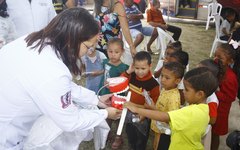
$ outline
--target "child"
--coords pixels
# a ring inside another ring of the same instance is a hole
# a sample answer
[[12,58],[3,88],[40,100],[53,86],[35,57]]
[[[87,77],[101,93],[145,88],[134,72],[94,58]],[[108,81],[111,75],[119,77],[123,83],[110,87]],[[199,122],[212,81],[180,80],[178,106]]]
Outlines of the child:
[[[130,101],[135,104],[142,106],[144,105],[145,101],[147,101],[144,95],[143,96],[143,91],[147,91],[148,94],[154,103],[156,102],[159,96],[160,91],[158,82],[153,78],[150,69],[151,71],[151,56],[148,52],[144,51],[140,51],[134,57],[132,66],[130,66],[128,70],[121,75],[129,78],[129,82],[130,90],[132,93]],[[145,150],[148,138],[150,126],[150,120],[148,119],[144,119],[142,123],[137,122],[133,122],[132,115],[131,113],[128,113],[127,117],[126,126],[126,131],[130,148],[134,150]]]
[[160,1],[158,0],[153,0],[152,4],[149,9],[146,11],[147,15],[147,21],[151,26],[156,27],[163,28],[161,29],[166,30],[172,33],[173,33],[173,39],[176,41],[178,41],[182,31],[179,27],[167,24],[165,22],[163,18],[162,13],[160,9]]
[[[161,72],[161,77],[160,81],[162,86],[161,92],[156,104],[156,108],[154,109],[161,111],[166,112],[178,109],[180,108],[181,97],[180,93],[178,89],[178,85],[182,79],[184,74],[184,67],[180,64],[176,62],[171,62],[164,64],[164,65]],[[168,150],[168,149],[170,142],[170,136],[169,134],[165,134],[166,130],[160,130],[159,132],[159,129],[156,124],[156,120],[152,120],[151,127],[155,134],[153,144],[153,149],[155,150],[159,149],[164,150]],[[161,139],[160,141],[158,140]]]
[[125,10],[127,15],[130,32],[132,36],[135,40],[134,42],[134,46],[137,47],[143,40],[144,39],[144,35],[147,36],[151,36],[151,37],[147,45],[147,51],[151,53],[152,53],[151,46],[151,45],[155,39],[156,39],[158,35],[157,30],[156,28],[148,27],[143,27],[141,21],[142,18],[143,20],[143,15],[141,11],[138,10],[137,6],[133,5],[133,0],[125,0]]
[[211,95],[218,87],[218,83],[217,79],[213,75],[206,67],[196,68],[191,70],[185,74],[184,79],[184,85],[185,87],[184,92],[184,96],[189,105],[180,109],[168,112],[163,112],[156,110],[151,110],[140,108],[130,102],[125,103],[124,106],[134,113],[138,113],[140,115],[145,116],[158,121],[169,123],[171,130],[171,141],[170,145],[169,150],[180,150],[199,149],[203,150],[203,146],[201,142],[201,138],[204,133],[207,126],[209,122],[209,109],[207,104],[205,104],[207,97]]
[[13,23],[9,18],[8,12],[7,11],[7,7],[6,0],[1,0],[0,3],[0,49],[6,44],[12,41],[16,38],[16,34],[15,27]]
[[182,51],[182,45],[180,41],[175,41],[177,42],[170,43],[168,44],[166,49],[164,57],[166,58],[164,58],[159,60],[156,67],[154,71],[154,77],[157,78],[160,76],[162,66],[163,66],[164,59],[168,59],[169,55],[177,51]]
[[[128,65],[124,64],[120,59],[124,51],[123,46],[124,46],[122,40],[119,38],[113,38],[108,41],[107,54],[109,58],[110,59],[104,59],[103,61],[104,75],[101,82],[100,87],[102,87],[107,79],[107,78],[116,77],[120,76],[120,75],[128,69]],[[122,145],[123,141],[121,136],[116,136],[113,143],[112,144],[112,149],[117,149]],[[108,88],[104,88],[100,91],[100,95],[109,94],[110,92]],[[110,127],[112,126],[112,120],[107,120]],[[111,132],[109,135],[110,139],[111,138],[110,136]]]
[[[210,119],[208,127],[206,130],[206,132],[203,138],[204,148],[206,150],[210,150],[211,140],[211,135],[212,125],[215,124],[217,116],[217,110],[219,102],[217,98],[215,93],[212,94],[212,95],[208,97],[206,103],[208,104],[209,108],[209,113]],[[210,59],[204,59],[206,60],[202,60],[198,65],[198,67],[205,67],[209,69],[218,80],[219,81],[222,76],[223,70],[221,70],[222,68],[215,63],[214,60]]]
[[97,94],[98,90],[99,90],[99,86],[100,82],[103,77],[104,69],[102,63],[103,63],[103,59],[105,59],[107,58],[102,52],[98,51],[96,51],[95,46],[93,47],[88,47],[88,51],[86,56],[85,54],[81,59],[82,59],[83,67],[85,71],[84,73],[83,71],[83,75],[86,76],[86,88],[87,88],[93,91]]
[[215,54],[215,58],[214,58],[217,64],[221,65],[224,71],[223,75],[220,79],[219,85],[219,89],[214,93],[216,94],[219,101],[218,112],[217,111],[218,116],[217,117],[216,122],[213,126],[212,131],[212,138],[211,149],[213,150],[217,150],[219,146],[219,137],[228,133],[228,118],[230,109],[232,102],[236,99],[238,87],[238,83],[236,75],[230,67],[230,65],[234,63],[235,53],[235,52],[230,45],[226,43],[227,44],[222,44],[218,47],[217,48]]
[[232,28],[234,27],[235,23],[236,12],[232,9],[229,9],[226,13],[226,18],[223,22],[220,29],[220,39],[223,40],[228,41],[231,35]]

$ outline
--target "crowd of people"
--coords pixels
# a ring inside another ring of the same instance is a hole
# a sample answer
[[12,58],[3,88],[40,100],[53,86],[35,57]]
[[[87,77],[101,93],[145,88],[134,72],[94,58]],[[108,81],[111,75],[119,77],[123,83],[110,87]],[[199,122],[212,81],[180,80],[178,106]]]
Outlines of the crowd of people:
[[[190,56],[183,49],[180,40],[182,28],[165,23],[160,9],[160,4],[158,0],[150,1],[150,8],[146,10],[148,26],[142,26],[143,13],[134,4],[133,0],[126,0],[123,4],[116,0],[95,0],[94,14],[90,14],[86,9],[80,7],[72,8],[76,6],[78,1],[72,0],[59,1],[55,0],[0,0],[0,68],[1,72],[0,85],[0,133],[0,149],[23,149],[33,134],[31,130],[35,123],[41,121],[41,124],[50,125],[46,122],[38,119],[42,116],[48,117],[64,133],[74,133],[71,137],[79,145],[86,137],[77,138],[76,133],[80,131],[90,133],[97,127],[101,126],[102,123],[106,123],[108,135],[105,140],[111,143],[111,149],[120,149],[124,141],[121,135],[113,135],[112,122],[118,126],[122,110],[115,108],[110,104],[112,95],[107,85],[107,79],[120,76],[129,79],[130,102],[123,103],[128,110],[125,121],[125,128],[129,149],[146,150],[150,131],[152,130],[154,134],[152,149],[157,150],[202,149],[217,150],[219,146],[219,137],[228,134],[228,119],[232,102],[240,98],[239,86],[240,80],[240,27],[236,12],[232,11],[226,12],[221,32],[221,38],[228,43],[218,45],[213,58],[202,60],[194,69],[188,70]],[[151,45],[158,36],[157,28],[173,33],[174,42],[168,43],[164,57],[159,59],[157,66],[152,74],[152,54]],[[124,50],[123,36],[130,48],[132,64],[126,64],[122,59]],[[142,50],[138,51],[136,49],[143,40],[145,36],[150,36],[146,51]],[[72,78],[76,75],[86,78],[85,85],[77,85]],[[61,140],[57,139],[52,147],[61,147]],[[207,135],[211,135],[211,140],[206,140]],[[206,143],[210,143],[211,147],[206,147]],[[52,133],[46,133],[38,137],[47,135]]]

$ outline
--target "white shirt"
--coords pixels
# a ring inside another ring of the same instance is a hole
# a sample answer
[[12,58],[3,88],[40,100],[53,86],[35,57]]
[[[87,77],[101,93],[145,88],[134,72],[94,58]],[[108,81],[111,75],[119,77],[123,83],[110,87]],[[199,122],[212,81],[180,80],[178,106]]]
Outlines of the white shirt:
[[80,86],[79,86],[72,82],[72,77],[70,72],[61,59],[58,58],[50,46],[45,47],[40,54],[36,50],[32,50],[26,47],[26,43],[24,40],[25,36],[24,36],[4,46],[0,52],[0,68],[1,72],[0,83],[0,134],[1,132],[0,141],[0,150],[1,147],[13,149],[23,143],[34,122],[40,115],[44,114],[53,120],[57,126],[58,126],[64,131],[73,131],[77,129],[83,131],[91,129],[102,122],[107,116],[107,110],[94,110],[78,109],[72,102],[72,98],[82,103],[97,105],[98,101],[97,97],[94,92]]
[[52,0],[31,0],[31,4],[28,0],[6,0],[8,7],[8,12],[10,17],[13,21],[16,27],[17,35],[17,37],[23,36],[23,35],[31,33],[35,31],[37,31],[45,27],[56,15],[52,2]]
[[231,24],[225,19],[220,27],[220,37],[225,36],[225,35],[222,30],[224,29],[222,28],[225,28],[228,34],[229,32],[230,34]]
[[2,46],[12,41],[16,38],[16,32],[15,27],[13,23],[9,18],[10,17],[4,18],[0,16],[0,41],[4,42],[1,44],[0,45],[0,50]]

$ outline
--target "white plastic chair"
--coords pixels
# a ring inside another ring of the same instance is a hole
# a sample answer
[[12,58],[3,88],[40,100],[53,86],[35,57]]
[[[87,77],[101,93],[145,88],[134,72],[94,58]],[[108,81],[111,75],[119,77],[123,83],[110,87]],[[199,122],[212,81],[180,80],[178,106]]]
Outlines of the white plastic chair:
[[210,57],[212,57],[213,53],[214,54],[218,43],[227,43],[227,41],[223,40],[220,39],[220,33],[221,25],[224,20],[220,15],[216,15],[215,18],[215,29],[216,33],[215,38],[213,42],[212,48],[210,53]]
[[216,0],[212,2],[213,3],[208,4],[208,15],[206,25],[206,30],[208,30],[210,21],[213,20],[211,21],[215,21],[214,18],[215,20],[214,16],[218,15],[220,16],[222,8],[222,5],[218,3],[217,2]]
[[174,42],[174,40],[171,35],[170,35],[162,29],[161,28],[157,28],[158,34],[157,42],[156,43],[156,47],[157,49],[161,49],[161,52],[159,58],[160,59],[164,57],[165,51],[169,42]]

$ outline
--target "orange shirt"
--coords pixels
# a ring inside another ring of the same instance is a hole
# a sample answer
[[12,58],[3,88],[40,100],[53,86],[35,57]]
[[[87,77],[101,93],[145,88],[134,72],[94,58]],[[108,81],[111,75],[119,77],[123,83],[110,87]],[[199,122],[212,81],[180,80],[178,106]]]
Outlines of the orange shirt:
[[149,72],[146,76],[142,78],[138,78],[134,72],[130,74],[128,74],[125,72],[120,76],[124,76],[128,78],[129,80],[129,87],[131,92],[132,92],[130,101],[136,104],[143,105],[144,105],[145,101],[145,98],[142,93],[144,88],[148,93],[149,95],[152,99],[155,104],[159,96],[160,92],[160,88],[158,83],[152,76],[151,72]]
[[147,22],[156,22],[157,23],[166,24],[163,18],[162,13],[160,10],[156,10],[152,8],[151,9],[147,9],[147,13],[146,11],[147,15]]

